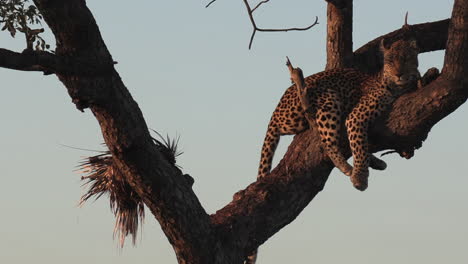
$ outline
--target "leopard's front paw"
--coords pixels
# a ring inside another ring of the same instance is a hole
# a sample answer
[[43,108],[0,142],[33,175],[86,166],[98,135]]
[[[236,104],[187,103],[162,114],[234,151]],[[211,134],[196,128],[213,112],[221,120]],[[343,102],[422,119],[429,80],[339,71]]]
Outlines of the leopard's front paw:
[[339,168],[344,174],[350,177],[352,176],[353,168],[353,167],[348,164],[342,168]]
[[366,190],[368,186],[368,179],[369,173],[368,169],[364,169],[366,170],[354,171],[353,169],[353,172],[351,176],[351,181],[354,187],[359,190],[362,191]]

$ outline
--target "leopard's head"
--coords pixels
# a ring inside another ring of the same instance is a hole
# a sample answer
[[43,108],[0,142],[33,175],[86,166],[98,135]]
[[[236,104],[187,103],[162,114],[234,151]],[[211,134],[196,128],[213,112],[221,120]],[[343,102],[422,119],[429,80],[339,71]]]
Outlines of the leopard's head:
[[382,77],[384,82],[385,82],[397,93],[403,92],[412,87],[415,87],[415,84],[420,77],[420,74],[418,70],[418,60],[417,58],[419,51],[416,40],[399,40],[391,44],[390,48],[386,46],[383,39],[380,45],[381,52],[382,51],[384,60]]

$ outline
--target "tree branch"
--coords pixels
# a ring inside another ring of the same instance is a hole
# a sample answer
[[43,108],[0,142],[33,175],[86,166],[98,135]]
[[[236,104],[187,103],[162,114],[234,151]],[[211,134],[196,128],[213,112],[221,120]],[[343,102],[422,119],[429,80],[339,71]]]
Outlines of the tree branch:
[[271,29],[259,28],[256,24],[255,20],[253,16],[253,12],[259,7],[263,4],[269,2],[269,0],[259,2],[253,9],[249,6],[248,0],[243,0],[244,3],[246,7],[249,17],[250,20],[253,27],[253,31],[251,35],[249,45],[249,49],[252,49],[251,48],[256,31],[267,32],[278,32],[299,31],[304,31],[309,29],[318,24],[318,17],[316,17],[316,20],[310,25],[306,27],[301,28],[293,27],[295,28],[275,29]]
[[348,2],[348,0],[324,0],[330,4],[332,4],[338,8],[341,9],[341,8],[345,8],[347,6]]
[[217,0],[213,0],[209,2],[205,7],[206,8],[207,8]]
[[252,9],[252,13],[253,12],[263,4],[264,4],[270,1],[271,0],[265,0],[260,2]]
[[[310,129],[300,134],[296,135],[287,152],[276,168],[266,177],[260,179],[235,195],[233,201],[211,216],[213,222],[223,230],[234,237],[242,235],[238,240],[242,241],[247,255],[286,225],[295,219],[302,209],[323,189],[333,165],[321,148],[320,138],[316,130]],[[420,147],[432,127],[466,101],[468,94],[467,73],[457,75],[458,81],[450,80],[444,74],[428,85],[412,93],[404,95],[397,100],[389,114],[383,117],[370,132],[371,151],[390,149],[404,150],[410,152]],[[448,20],[411,26],[415,30],[415,35],[419,42],[432,37],[430,43],[423,43],[422,51],[441,49],[445,47],[444,41],[447,37]],[[361,47],[355,54],[361,56],[361,62],[379,56],[379,50],[367,48],[376,44],[376,39]],[[467,34],[468,27],[456,28],[452,26],[451,34]],[[400,30],[384,35],[378,38],[387,37],[395,39],[402,37]],[[467,10],[468,0],[457,0],[460,9]],[[465,65],[467,56],[462,56],[464,60],[457,62],[461,65]],[[463,54],[464,50],[460,45],[456,52]]]
[[257,31],[266,32],[281,32],[296,31],[300,31],[307,30],[318,24],[318,17],[316,17],[316,19],[313,24],[310,25],[306,27],[300,28],[292,27],[294,28],[276,29],[270,29],[256,28]]
[[[111,67],[107,74],[77,76],[69,73],[57,74],[60,80],[66,87],[78,108],[89,107],[99,122],[106,143],[117,166],[124,176],[125,180],[137,193],[155,216],[175,250],[179,263],[240,263],[244,257],[294,219],[323,188],[333,165],[321,148],[320,138],[316,130],[311,129],[296,136],[285,156],[269,176],[260,179],[234,195],[233,201],[213,215],[208,216],[181,171],[167,161],[154,145],[140,110],[115,70]],[[448,23],[436,22],[427,24],[427,28],[440,28],[440,32],[428,43],[422,43],[423,34],[415,32],[423,51],[432,49],[449,37],[453,42],[462,43],[446,51],[448,57],[441,77],[419,90],[403,96],[396,101],[393,110],[378,123],[370,136],[372,150],[414,148],[420,145],[433,125],[450,113],[467,99],[466,75],[466,53],[462,56],[468,29],[464,23],[453,22],[447,31]],[[106,47],[91,13],[83,0],[34,0],[57,39],[57,55],[75,60],[87,60],[104,61],[103,65],[113,65],[112,58]],[[455,0],[455,6],[465,11],[453,13],[455,21],[466,15],[468,0]],[[363,52],[356,51],[355,55],[359,54],[361,63],[379,55],[378,50],[370,49]],[[465,70],[458,70],[457,65],[465,65]],[[250,16],[256,32],[256,26],[250,11]],[[366,45],[373,47],[373,41]],[[400,37],[398,32],[393,37]],[[460,58],[455,58],[458,52]]]
[[468,69],[468,19],[468,1],[464,0],[459,0],[454,2],[454,7],[452,13],[452,18],[450,22],[448,38],[444,64],[442,72],[443,76],[450,80],[462,79],[467,75]]
[[[218,250],[217,257],[222,258],[224,251],[219,250],[220,244],[214,244],[215,236],[208,216],[187,181],[178,168],[169,163],[158,150],[153,142],[142,114],[138,106],[129,93],[116,71],[112,69],[110,73],[105,75],[80,77],[69,75],[58,75],[59,79],[65,86],[78,108],[89,107],[98,121],[101,127],[104,139],[112,155],[116,165],[125,177],[125,181],[135,190],[157,219],[171,244],[174,248],[180,263],[186,263],[188,257],[195,260],[191,263],[212,263],[213,252]],[[92,15],[83,0],[35,0],[36,5],[40,10],[46,22],[53,32],[57,40],[57,54],[74,58],[93,58],[112,64],[112,58],[103,41],[98,28]]]
[[11,51],[6,49],[0,48],[0,67],[16,70],[25,71],[40,71],[46,73],[54,73],[62,67],[58,66],[62,64],[62,63],[57,56],[51,53],[43,51],[29,51],[21,53]]
[[424,23],[412,25],[399,29],[377,38],[369,42],[358,49],[354,53],[353,67],[369,74],[376,74],[382,69],[382,59],[379,50],[379,46],[382,39],[386,39],[386,43],[392,43],[400,39],[411,37],[416,39],[421,53],[445,49],[447,40],[449,23],[450,19],[437,21],[428,23]]
[[103,62],[92,57],[70,57],[57,55],[49,52],[43,51],[25,50],[24,52],[20,53],[1,48],[0,49],[0,67],[16,70],[25,71],[37,71],[44,72],[44,74],[55,74],[81,76],[95,76],[109,74],[113,69],[113,65],[102,64]]
[[343,0],[341,1],[328,1],[327,10],[327,59],[326,70],[337,68],[345,68],[352,67],[353,57],[353,48],[352,33],[353,19],[353,0]]

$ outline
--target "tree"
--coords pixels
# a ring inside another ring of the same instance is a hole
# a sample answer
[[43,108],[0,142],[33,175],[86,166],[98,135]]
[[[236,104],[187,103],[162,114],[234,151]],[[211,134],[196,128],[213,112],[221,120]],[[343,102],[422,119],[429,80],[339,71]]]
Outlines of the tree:
[[[283,226],[293,220],[323,186],[332,167],[325,157],[309,154],[318,152],[314,131],[305,133],[297,137],[285,158],[268,179],[250,185],[245,191],[238,193],[232,203],[211,217],[216,228],[211,225],[209,219],[181,173],[165,160],[154,146],[141,115],[113,68],[113,62],[106,50],[95,23],[86,23],[93,20],[83,1],[70,1],[66,3],[51,1],[35,1],[60,43],[55,55],[40,53],[24,54],[12,53],[2,50],[2,67],[18,68],[37,64],[47,71],[56,73],[65,85],[78,108],[90,107],[102,127],[105,140],[126,180],[145,202],[159,220],[168,237],[175,248],[180,262],[190,259],[194,263],[215,263],[211,258],[229,259],[220,263],[238,262],[243,255],[260,244]],[[451,52],[463,51],[462,42],[447,46],[447,58],[442,76],[418,93],[401,97],[388,117],[389,130],[377,130],[376,134],[386,136],[375,142],[375,150],[392,147],[409,153],[427,134],[429,128],[465,101],[466,95],[462,89],[463,83],[458,81],[466,67],[457,67],[458,63],[449,61]],[[443,49],[448,25],[446,21],[413,26],[423,40],[428,37],[431,41],[421,41],[427,45],[423,50]],[[415,105],[406,103],[437,96],[437,92],[444,93],[437,100],[438,107],[434,109],[425,104]],[[372,52],[374,41],[361,51],[364,57]],[[407,119],[402,113],[415,115],[423,118]],[[27,64],[13,64],[3,58],[11,58],[13,62],[24,62]],[[458,30],[450,34],[466,34],[466,30]],[[209,234],[215,234],[223,237],[223,244],[218,244],[220,237]],[[462,64],[467,62],[463,56],[458,56]],[[435,36],[427,37],[430,32],[440,32]],[[272,208],[282,213],[271,215]],[[398,31],[389,38],[398,38]],[[391,133],[393,129],[398,128],[398,134]],[[124,111],[120,105],[131,108]],[[247,240],[230,240],[243,237]],[[456,1],[462,8],[462,1]],[[412,120],[410,124],[402,122]],[[208,248],[212,254],[206,254]],[[454,16],[462,15],[455,12]]]

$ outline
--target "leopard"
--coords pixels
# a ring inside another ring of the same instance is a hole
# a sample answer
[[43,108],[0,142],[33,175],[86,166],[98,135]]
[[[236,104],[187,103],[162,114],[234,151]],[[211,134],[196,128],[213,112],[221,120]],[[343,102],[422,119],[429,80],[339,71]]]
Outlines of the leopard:
[[[378,170],[383,170],[388,166],[385,162],[369,152],[368,132],[370,127],[376,119],[389,109],[395,100],[403,94],[415,89],[421,77],[418,68],[418,57],[419,51],[416,39],[401,39],[389,44],[383,38],[378,45],[383,58],[383,65],[380,74],[372,75],[350,68],[339,68],[323,71],[303,78],[302,88],[292,85],[285,91],[271,117],[262,148],[257,178],[263,178],[270,173],[273,157],[281,136],[298,134],[310,128],[317,129],[321,140],[322,148],[337,169],[349,177],[354,187],[362,192],[368,187],[369,167]],[[354,167],[350,165],[345,157],[343,147],[345,135],[347,137],[353,160]],[[302,89],[302,94],[298,93]]]

